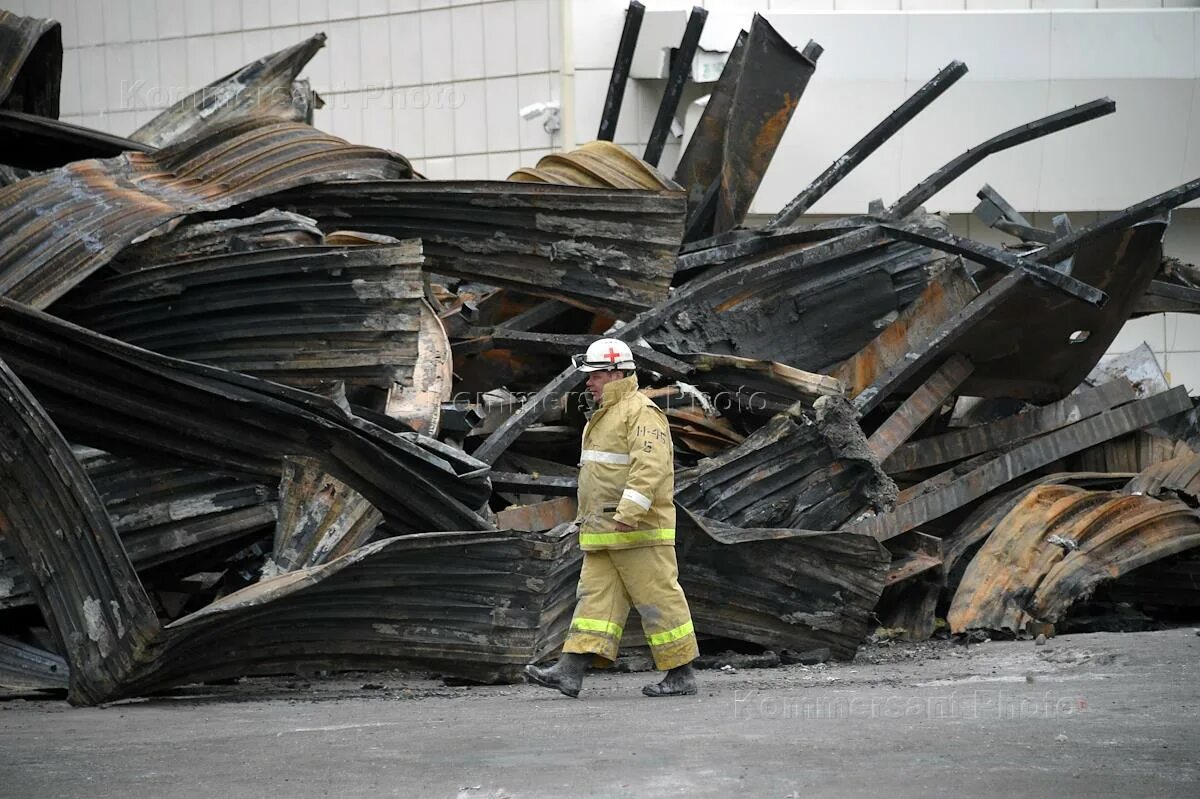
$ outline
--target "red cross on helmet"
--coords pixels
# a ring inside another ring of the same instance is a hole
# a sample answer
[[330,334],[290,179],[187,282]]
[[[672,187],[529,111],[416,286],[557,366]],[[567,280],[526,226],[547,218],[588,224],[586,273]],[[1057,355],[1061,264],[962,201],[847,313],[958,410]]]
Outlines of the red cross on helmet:
[[573,362],[579,371],[588,372],[614,370],[632,370],[636,368],[631,350],[628,345],[621,341],[613,338],[603,338],[592,343],[584,354],[573,356]]

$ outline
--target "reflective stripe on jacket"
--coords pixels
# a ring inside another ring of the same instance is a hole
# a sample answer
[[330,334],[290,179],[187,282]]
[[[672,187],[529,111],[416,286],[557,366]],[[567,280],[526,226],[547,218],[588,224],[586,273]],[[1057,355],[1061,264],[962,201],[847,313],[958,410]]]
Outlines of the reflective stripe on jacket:
[[[666,415],[648,398],[639,392],[636,374],[607,384],[604,388],[601,403],[584,430],[578,484],[580,543],[583,550],[620,549],[657,545],[674,545],[675,534],[673,449]],[[633,527],[628,531],[618,531],[618,522]]]

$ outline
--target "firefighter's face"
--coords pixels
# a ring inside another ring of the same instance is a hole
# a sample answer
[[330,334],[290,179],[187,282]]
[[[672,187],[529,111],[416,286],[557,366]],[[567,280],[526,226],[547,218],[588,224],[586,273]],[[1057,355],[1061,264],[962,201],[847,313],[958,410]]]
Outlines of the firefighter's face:
[[597,402],[601,401],[603,392],[604,386],[613,381],[621,379],[625,376],[624,373],[618,370],[612,370],[608,371],[597,371],[589,373],[586,383],[587,388]]

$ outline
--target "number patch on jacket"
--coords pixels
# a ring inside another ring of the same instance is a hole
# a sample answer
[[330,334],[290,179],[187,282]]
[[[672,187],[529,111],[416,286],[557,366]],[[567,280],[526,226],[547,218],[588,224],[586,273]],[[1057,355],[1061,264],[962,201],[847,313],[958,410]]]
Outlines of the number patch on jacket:
[[[635,435],[642,438],[647,437],[651,437],[661,443],[664,442],[667,436],[667,432],[660,428],[641,425],[636,428]],[[650,451],[648,448],[644,451]]]

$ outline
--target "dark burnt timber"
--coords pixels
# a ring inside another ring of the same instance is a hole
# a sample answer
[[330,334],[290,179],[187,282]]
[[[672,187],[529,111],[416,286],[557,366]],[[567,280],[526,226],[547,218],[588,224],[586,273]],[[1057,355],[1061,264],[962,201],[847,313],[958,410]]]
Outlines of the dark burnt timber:
[[613,141],[615,136],[624,97],[627,82],[646,7],[636,0],[632,0],[627,7],[624,24],[615,59],[605,102],[602,110],[597,139],[607,141]]
[[[1179,387],[1147,399],[1133,402],[1039,437],[1008,452],[989,458],[964,473],[948,472],[949,482],[923,494],[920,486],[906,491],[892,512],[857,519],[842,529],[869,533],[883,541],[918,527],[926,522],[943,516],[978,499],[1018,477],[1068,455],[1141,428],[1191,408],[1186,389]],[[939,484],[944,481],[936,477],[931,479]]]
[[726,232],[743,222],[774,154],[814,72],[822,48],[811,40],[800,52],[788,42],[761,16],[755,13],[748,34],[739,37],[676,170],[675,179],[688,191],[690,219],[711,219],[710,224],[689,223],[689,238]]
[[894,501],[895,487],[871,454],[848,402],[839,397],[820,398],[811,412],[797,406],[777,416],[737,446],[690,469],[677,473],[675,501],[695,514],[740,527],[780,527],[815,530],[835,529],[865,505],[882,509]]
[[880,147],[888,141],[922,111],[935,101],[969,71],[963,62],[955,60],[947,65],[848,150],[767,222],[763,230],[787,229],[798,221],[800,217]]
[[270,204],[314,217],[325,231],[351,229],[401,238],[421,238],[428,271],[549,298],[626,319],[661,302],[667,296],[683,231],[685,199],[681,192],[591,188],[535,183],[491,181],[372,181],[361,183],[327,183],[271,198]]
[[931,266],[929,282],[919,296],[898,313],[894,321],[858,352],[829,372],[844,385],[850,397],[855,398],[878,381],[890,370],[900,367],[912,359],[911,353],[920,353],[926,342],[932,342],[940,327],[962,312],[981,292],[961,259],[946,259]]
[[[106,510],[129,558],[139,572],[168,563],[201,561],[214,549],[245,544],[270,531],[277,517],[275,481],[254,482],[215,472],[175,466],[147,465],[128,458],[117,458],[95,451],[85,451],[76,455],[102,499]],[[0,535],[0,610],[35,604],[27,574],[12,557],[11,549]]]
[[890,475],[953,462],[1053,431],[1136,399],[1135,391],[1129,383],[1117,380],[1091,389],[1083,390],[1055,403],[1031,409],[987,424],[969,427],[906,444],[884,459],[884,466]]
[[972,167],[991,155],[1064,129],[1072,127],[1115,112],[1116,104],[1111,99],[1102,98],[1043,118],[1017,127],[996,136],[982,143],[951,160],[915,186],[887,210],[888,217],[899,219],[907,216]]
[[484,464],[440,442],[412,433],[395,433],[353,414],[325,397],[222,369],[161,356],[91,332],[6,300],[0,300],[0,357],[29,384],[60,427],[79,442],[121,454],[175,458],[192,464],[255,476],[279,478],[284,455],[317,457],[329,472],[358,490],[383,513],[397,532],[468,526],[486,529],[491,525],[472,509],[482,507],[490,493]]
[[967,358],[957,354],[950,357],[928,378],[871,434],[867,444],[873,455],[882,462],[913,435],[922,424],[949,399],[973,371],[973,366]]
[[708,14],[707,10],[695,5],[690,12],[683,36],[671,64],[666,84],[642,159],[653,166],[658,165],[668,135],[685,85],[691,73],[691,67]]
[[890,559],[886,550],[870,536],[789,529],[740,528],[683,512],[679,516],[679,580],[686,593],[697,630],[705,634],[755,643],[773,651],[841,660],[851,660],[873,623],[872,613],[882,591]]

